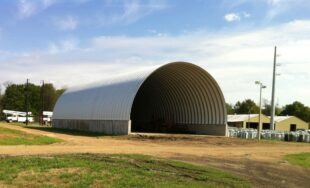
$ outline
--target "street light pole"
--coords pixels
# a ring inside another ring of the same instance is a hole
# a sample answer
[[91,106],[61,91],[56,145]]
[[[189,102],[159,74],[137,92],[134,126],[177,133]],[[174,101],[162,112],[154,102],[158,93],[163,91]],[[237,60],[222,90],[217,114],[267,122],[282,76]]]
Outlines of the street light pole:
[[259,117],[258,132],[258,140],[262,139],[261,138],[260,134],[261,132],[261,113],[262,109],[261,111],[262,107],[262,89],[266,88],[267,87],[260,82],[261,81],[256,81],[255,84],[259,85],[260,89],[259,104]]

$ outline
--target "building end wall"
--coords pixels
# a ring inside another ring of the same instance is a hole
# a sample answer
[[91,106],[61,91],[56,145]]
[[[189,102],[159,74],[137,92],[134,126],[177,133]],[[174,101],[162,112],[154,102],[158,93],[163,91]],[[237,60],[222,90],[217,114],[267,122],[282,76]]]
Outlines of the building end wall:
[[109,135],[127,135],[130,133],[131,125],[131,121],[125,120],[75,120],[57,119],[53,119],[52,126],[52,127],[57,128],[64,129],[77,130],[84,131],[88,132],[101,133]]

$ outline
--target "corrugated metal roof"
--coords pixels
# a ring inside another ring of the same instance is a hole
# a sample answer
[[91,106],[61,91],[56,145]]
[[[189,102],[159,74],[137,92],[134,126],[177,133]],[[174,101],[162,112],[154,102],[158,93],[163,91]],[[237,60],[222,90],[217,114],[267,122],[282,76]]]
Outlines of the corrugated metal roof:
[[259,115],[257,114],[236,114],[232,115],[228,115],[227,120],[227,122],[241,122],[246,121],[251,118],[257,117]]
[[[277,121],[277,123],[288,119],[294,116],[275,116],[274,119],[276,123]],[[271,117],[269,116],[268,116],[269,118]]]
[[[175,62],[160,66],[154,67],[130,74],[123,75],[119,77],[112,78],[90,85],[73,88],[66,91],[59,99],[55,105],[53,119],[68,119],[91,120],[130,120],[132,108],[135,98],[139,91],[151,89],[151,93],[156,91],[156,95],[151,103],[150,109],[152,108],[155,115],[168,117],[179,123],[212,124],[222,124],[226,123],[226,111],[224,98],[220,88],[212,76],[203,69],[193,64],[182,62]],[[148,109],[140,109],[143,111]]]

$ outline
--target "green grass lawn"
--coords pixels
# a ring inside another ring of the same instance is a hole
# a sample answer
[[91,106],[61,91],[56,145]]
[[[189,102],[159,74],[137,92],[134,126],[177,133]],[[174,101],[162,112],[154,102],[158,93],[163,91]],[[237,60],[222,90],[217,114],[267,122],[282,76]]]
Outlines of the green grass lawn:
[[0,145],[39,145],[50,144],[63,141],[61,139],[53,138],[47,136],[30,134],[26,133],[22,131],[16,130],[0,127]]
[[220,170],[210,168],[191,165],[186,163],[160,159],[142,155],[110,155],[88,154],[76,154],[72,155],[44,156],[32,156],[4,157],[0,158],[0,186],[27,187],[250,187],[249,182],[244,179]]
[[305,168],[310,169],[310,153],[300,153],[298,154],[293,154],[287,155],[284,157],[286,161],[287,160],[290,163],[294,165],[296,165],[301,166]]

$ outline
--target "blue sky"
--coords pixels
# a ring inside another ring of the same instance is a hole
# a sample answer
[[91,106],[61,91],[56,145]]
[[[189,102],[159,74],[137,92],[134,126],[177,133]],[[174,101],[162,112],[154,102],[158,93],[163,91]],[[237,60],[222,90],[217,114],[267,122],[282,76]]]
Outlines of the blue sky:
[[10,81],[21,83],[27,78],[38,84],[44,79],[48,82],[52,82],[58,87],[69,86],[97,81],[111,75],[141,68],[179,60],[192,62],[203,67],[215,77],[223,90],[227,102],[231,103],[248,98],[257,99],[257,88],[254,84],[254,80],[261,80],[268,86],[263,97],[268,101],[270,97],[272,57],[274,45],[278,45],[280,54],[279,61],[282,65],[278,70],[282,75],[278,77],[277,98],[280,105],[298,100],[310,105],[310,90],[310,59],[308,51],[310,47],[310,1],[305,0],[172,0],[43,0],[1,0],[0,5],[0,84]]

